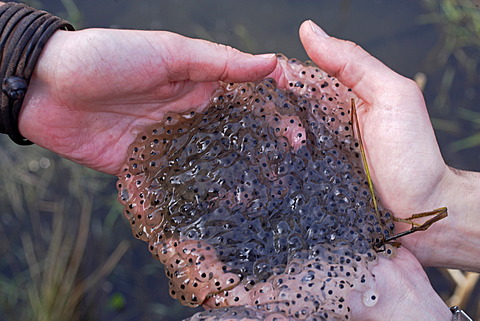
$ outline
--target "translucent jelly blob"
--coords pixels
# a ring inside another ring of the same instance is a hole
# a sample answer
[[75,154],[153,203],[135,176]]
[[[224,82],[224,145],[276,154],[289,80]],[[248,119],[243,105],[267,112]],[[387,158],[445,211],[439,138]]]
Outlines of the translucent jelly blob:
[[[208,108],[203,112],[168,113],[161,122],[145,129],[130,147],[126,165],[117,185],[125,216],[130,222],[134,236],[148,242],[151,253],[163,263],[170,282],[170,295],[189,307],[201,305],[212,309],[193,316],[192,320],[346,320],[351,317],[346,296],[352,289],[368,294],[365,304],[372,304],[375,282],[370,270],[378,259],[373,247],[379,237],[391,235],[393,226],[390,214],[380,209],[380,216],[374,210],[357,143],[351,125],[351,98],[356,99],[350,90],[312,64],[282,57],[278,59],[286,71],[285,83],[279,88],[273,79],[268,79],[255,83],[223,84],[214,95]],[[395,250],[389,247],[390,255]]]
[[368,307],[372,307],[376,305],[378,301],[378,293],[373,289],[368,289],[367,291],[363,293],[363,301],[364,305]]

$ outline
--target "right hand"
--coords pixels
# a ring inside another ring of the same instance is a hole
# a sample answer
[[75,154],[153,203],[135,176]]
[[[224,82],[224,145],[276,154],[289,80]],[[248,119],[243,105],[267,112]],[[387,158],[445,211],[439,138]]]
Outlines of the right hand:
[[[427,265],[463,268],[471,270],[480,270],[480,233],[478,216],[480,183],[480,175],[453,170],[446,165],[440,152],[421,91],[413,81],[396,73],[354,43],[322,35],[322,30],[311,22],[304,22],[300,29],[300,37],[305,48],[311,59],[322,69],[331,75],[336,77],[362,100],[357,109],[359,124],[375,189],[384,207],[393,212],[395,217],[405,219],[416,213],[429,211],[447,205],[449,214],[447,218],[433,224],[428,231],[415,233],[401,239],[402,243],[412,251],[422,264]],[[411,228],[410,224],[397,223],[397,233]],[[278,76],[282,71],[278,70],[273,74]]]

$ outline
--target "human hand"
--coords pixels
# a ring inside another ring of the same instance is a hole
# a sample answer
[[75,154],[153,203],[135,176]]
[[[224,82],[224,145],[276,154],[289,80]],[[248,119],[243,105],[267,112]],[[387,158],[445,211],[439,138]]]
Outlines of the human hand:
[[19,129],[23,136],[37,144],[78,163],[106,173],[117,175],[125,161],[126,150],[140,129],[161,119],[163,114],[169,111],[181,112],[187,110],[205,107],[219,81],[232,82],[250,81],[263,78],[275,68],[276,58],[272,55],[260,57],[242,53],[235,49],[201,40],[190,39],[170,32],[97,29],[72,32],[58,31],[50,39],[38,62],[29,86],[19,120]]
[[[384,207],[392,211],[395,217],[404,219],[416,213],[429,211],[444,206],[448,207],[449,217],[433,224],[427,232],[414,233],[401,239],[402,244],[412,251],[423,265],[454,267],[480,271],[480,233],[478,229],[478,192],[480,188],[480,176],[472,173],[466,173],[451,169],[445,163],[440,152],[421,91],[415,83],[391,70],[356,44],[324,35],[319,27],[310,22],[305,22],[300,29],[300,36],[307,53],[317,65],[328,73],[336,77],[345,85],[351,88],[361,101],[357,106],[358,120],[375,189]],[[397,231],[403,231],[410,228],[410,224],[396,223]]]

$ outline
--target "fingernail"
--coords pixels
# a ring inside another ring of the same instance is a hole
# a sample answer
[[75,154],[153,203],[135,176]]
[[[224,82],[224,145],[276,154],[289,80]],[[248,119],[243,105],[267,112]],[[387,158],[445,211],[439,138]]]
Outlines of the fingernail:
[[254,56],[259,57],[265,59],[271,59],[277,55],[274,53],[269,53],[265,54],[259,54]]
[[313,32],[320,36],[327,38],[329,38],[329,36],[325,33],[326,32],[322,29],[316,24],[311,20],[308,20],[309,24]]

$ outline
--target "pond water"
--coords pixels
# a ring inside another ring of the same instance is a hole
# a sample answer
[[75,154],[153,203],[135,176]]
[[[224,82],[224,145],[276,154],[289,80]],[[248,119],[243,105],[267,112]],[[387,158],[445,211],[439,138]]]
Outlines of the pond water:
[[[105,27],[166,30],[197,38],[201,38],[225,44],[253,53],[279,52],[303,60],[307,59],[298,37],[298,28],[303,20],[312,19],[325,29],[330,35],[351,40],[359,44],[394,70],[405,76],[412,78],[420,71],[427,75],[425,95],[445,159],[450,166],[480,171],[480,147],[459,149],[455,142],[476,133],[480,127],[480,108],[478,104],[478,79],[468,82],[458,67],[448,95],[452,104],[448,109],[435,106],[446,66],[430,66],[430,55],[441,36],[440,30],[433,25],[419,23],[420,16],[427,13],[421,1],[376,1],[344,0],[335,2],[324,0],[306,0],[302,1],[276,0],[265,1],[249,0],[238,1],[150,0],[84,0],[80,1],[64,0],[31,1],[36,6],[74,20],[78,28]],[[185,308],[169,297],[167,281],[160,263],[151,258],[143,242],[132,240],[131,247],[117,268],[102,286],[104,299],[99,306],[90,306],[100,320],[180,320],[194,313],[193,309]],[[132,237],[128,225],[118,223],[113,242]],[[456,109],[459,105],[475,114],[479,123],[458,116]],[[440,291],[449,291],[448,285],[436,271],[432,271]],[[114,179],[110,187],[112,200],[116,197]],[[73,15],[77,8],[80,16]],[[94,215],[107,215],[100,211]]]

